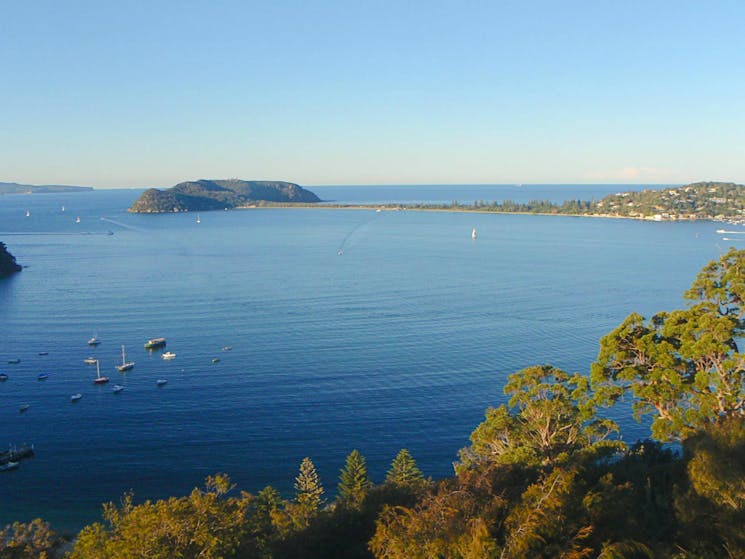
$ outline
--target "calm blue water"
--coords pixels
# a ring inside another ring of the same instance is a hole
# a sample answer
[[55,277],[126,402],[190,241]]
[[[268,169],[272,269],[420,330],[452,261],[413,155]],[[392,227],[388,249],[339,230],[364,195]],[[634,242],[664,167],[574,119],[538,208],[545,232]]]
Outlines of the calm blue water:
[[[184,494],[213,472],[228,472],[243,490],[256,491],[270,483],[289,495],[301,459],[311,456],[328,490],[333,491],[345,456],[355,447],[365,454],[372,477],[380,481],[399,448],[408,447],[427,476],[450,476],[453,462],[487,407],[502,403],[505,376],[524,367],[545,362],[585,373],[597,352],[598,340],[632,311],[648,313],[682,306],[681,295],[701,267],[724,249],[712,223],[649,223],[623,220],[507,215],[307,209],[273,209],[202,213],[200,225],[193,215],[130,215],[125,211],[140,191],[121,191],[0,197],[0,238],[28,269],[0,284],[0,369],[11,377],[0,385],[0,444],[34,442],[38,454],[14,472],[0,475],[0,523],[42,516],[58,527],[75,529],[99,516],[101,503],[132,489],[138,499]],[[427,200],[426,187],[314,187],[322,198],[357,202]],[[597,198],[621,187],[526,187],[526,198]],[[432,188],[431,200],[495,199],[496,187],[437,187]],[[146,338],[165,336],[177,359],[168,362],[142,349]],[[96,371],[81,360],[96,355],[113,383],[102,388],[91,384]],[[114,370],[123,343],[136,368],[124,376]],[[624,438],[646,436],[647,429],[624,417]],[[92,350],[85,341],[96,333],[104,342]],[[120,396],[110,393],[114,381],[127,386]],[[70,404],[70,394],[83,393],[81,402]],[[25,415],[17,410],[23,402],[32,405]],[[165,388],[154,386],[157,378],[168,378]],[[47,381],[36,381],[39,372],[49,372]],[[4,364],[17,356],[19,365]]]

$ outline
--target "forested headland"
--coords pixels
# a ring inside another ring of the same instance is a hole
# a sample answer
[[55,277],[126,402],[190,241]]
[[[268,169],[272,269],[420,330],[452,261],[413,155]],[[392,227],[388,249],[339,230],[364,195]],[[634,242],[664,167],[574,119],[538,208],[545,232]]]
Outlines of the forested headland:
[[160,213],[219,210],[267,203],[313,203],[321,201],[315,194],[293,183],[278,181],[247,181],[235,179],[225,180],[200,180],[183,182],[164,190],[148,189],[135,201],[128,211],[136,213]]
[[651,189],[624,192],[608,195],[599,200],[569,200],[559,203],[548,200],[532,200],[527,202],[478,200],[471,203],[462,203],[455,201],[444,205],[422,204],[412,204],[404,206],[408,209],[442,209],[489,212],[570,215],[643,219],[661,221],[686,220],[742,220],[745,216],[745,186],[733,183],[717,182],[699,182],[673,188]]
[[[428,480],[405,449],[394,458],[385,480],[370,480],[364,458],[356,449],[349,454],[337,480],[321,480],[312,461],[313,448],[299,466],[292,496],[283,496],[270,486],[254,494],[238,490],[226,474],[215,474],[188,495],[157,501],[140,501],[135,494],[104,505],[101,520],[83,528],[70,544],[69,559],[194,558],[216,559],[331,558],[424,559],[439,558],[696,559],[745,557],[745,355],[738,350],[745,331],[745,251],[731,250],[702,269],[685,295],[686,307],[646,317],[633,313],[600,340],[597,359],[590,365],[590,375],[570,373],[546,364],[532,365],[509,376],[504,388],[508,403],[486,410],[484,421],[474,428],[468,446],[460,450],[452,478]],[[52,557],[63,547],[59,536],[42,520],[8,526],[0,535],[0,558]],[[651,424],[650,439],[628,446],[608,410],[622,399],[633,404],[633,415]]]
[[22,270],[22,267],[16,262],[16,258],[8,251],[6,245],[0,241],[0,278],[7,277]]

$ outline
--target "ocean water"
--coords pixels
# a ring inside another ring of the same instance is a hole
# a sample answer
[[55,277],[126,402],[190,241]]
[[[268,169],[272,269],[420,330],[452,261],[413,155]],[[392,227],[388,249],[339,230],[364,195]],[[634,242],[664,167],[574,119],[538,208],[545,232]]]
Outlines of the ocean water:
[[[635,310],[644,314],[683,306],[682,294],[702,266],[727,248],[711,223],[660,223],[586,218],[395,211],[308,209],[260,209],[202,213],[199,225],[194,214],[134,215],[125,211],[141,191],[125,190],[67,194],[0,196],[0,239],[27,269],[0,284],[0,370],[11,377],[0,385],[0,445],[34,443],[37,455],[13,472],[0,474],[0,524],[42,516],[61,529],[74,530],[98,518],[101,503],[133,490],[136,501],[184,494],[215,472],[227,472],[242,490],[257,491],[269,483],[289,497],[301,458],[311,456],[329,493],[333,493],[345,456],[355,447],[365,455],[372,479],[380,482],[398,449],[408,447],[425,474],[437,478],[452,474],[452,463],[488,407],[505,402],[502,388],[507,375],[533,364],[550,363],[572,371],[587,372],[598,350],[598,340]],[[524,187],[313,187],[322,198],[349,202],[482,200],[511,199],[600,197],[623,187],[528,186]],[[163,336],[177,357],[168,362],[142,348],[148,338]],[[647,428],[618,412],[625,440],[647,436]],[[94,387],[95,368],[82,363],[88,355],[99,358],[110,385]],[[123,375],[115,370],[123,345],[136,368]],[[85,344],[95,334],[103,341],[96,349]],[[127,387],[120,395],[110,391],[115,382]],[[69,395],[80,392],[84,398],[72,405]],[[155,387],[158,378],[168,379],[166,387]]]

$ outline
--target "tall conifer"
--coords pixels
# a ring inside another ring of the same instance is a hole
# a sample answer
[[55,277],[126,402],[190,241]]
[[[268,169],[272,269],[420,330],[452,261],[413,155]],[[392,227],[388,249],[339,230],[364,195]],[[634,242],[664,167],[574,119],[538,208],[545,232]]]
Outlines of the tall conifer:
[[340,473],[340,479],[338,487],[338,497],[341,502],[355,508],[359,507],[371,485],[368,474],[364,457],[355,449],[347,456],[345,464]]
[[391,483],[402,485],[414,483],[422,481],[424,477],[421,471],[417,466],[415,461],[407,449],[401,449],[392,462],[389,470],[387,473],[385,481]]

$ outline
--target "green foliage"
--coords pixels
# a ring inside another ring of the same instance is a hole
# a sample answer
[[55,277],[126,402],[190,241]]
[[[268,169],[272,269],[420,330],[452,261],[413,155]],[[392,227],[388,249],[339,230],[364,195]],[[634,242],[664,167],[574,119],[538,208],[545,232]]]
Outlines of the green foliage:
[[338,486],[338,500],[343,505],[352,508],[359,508],[365,496],[372,485],[368,477],[366,465],[364,457],[355,449],[346,458],[345,464],[340,473],[340,480]]
[[370,542],[370,549],[378,559],[427,559],[435,557],[462,558],[474,559],[492,557],[498,548],[482,516],[489,510],[496,517],[503,504],[503,500],[479,484],[473,484],[456,479],[442,482],[434,493],[426,495],[415,507],[395,506],[384,507],[377,520],[375,533]]
[[126,495],[119,506],[109,502],[104,508],[105,525],[96,523],[83,529],[79,535],[70,559],[167,559],[175,557],[198,557],[206,559],[217,559],[229,556],[240,547],[242,532],[250,499],[246,494],[241,498],[225,498],[225,493],[231,486],[227,476],[207,477],[205,490],[194,489],[188,497],[177,498],[134,505],[131,495]]
[[716,506],[733,511],[745,511],[745,418],[731,418],[716,427],[709,427],[686,440],[685,445],[686,449],[692,456],[687,466],[692,487],[696,493],[712,501]]
[[56,552],[62,543],[58,535],[50,528],[49,524],[37,518],[28,523],[16,522],[0,530],[0,559],[50,559],[56,556]]
[[460,451],[460,463],[456,465],[456,471],[460,473],[463,469],[485,463],[539,465],[547,465],[566,461],[576,452],[598,452],[604,447],[613,446],[602,443],[618,428],[611,420],[596,418],[594,402],[590,395],[588,379],[577,374],[572,375],[549,365],[530,367],[509,376],[504,391],[511,396],[507,406],[487,409],[486,420],[477,427],[471,435],[471,447]]
[[597,559],[654,559],[654,555],[650,548],[639,542],[627,540],[620,542],[610,543],[603,546],[600,555],[597,556]]
[[245,181],[236,179],[226,180],[204,180],[183,182],[167,190],[147,189],[130,208],[130,212],[151,213],[190,211],[203,211],[237,207],[260,202],[295,203],[315,203],[321,201],[315,194],[295,184],[279,181]]
[[421,483],[424,479],[422,472],[417,466],[415,461],[407,449],[401,449],[392,462],[389,470],[386,475],[385,482],[403,485]]
[[638,314],[632,314],[617,328],[601,339],[599,356],[590,371],[597,403],[612,404],[629,391],[634,397],[633,407],[636,418],[646,414],[652,415],[652,436],[661,440],[679,440],[711,423],[716,423],[734,415],[740,415],[745,407],[745,356],[739,352],[737,341],[743,334],[742,303],[745,292],[745,251],[731,250],[718,261],[710,263],[698,276],[686,296],[692,303],[689,309],[657,314],[648,321]]

